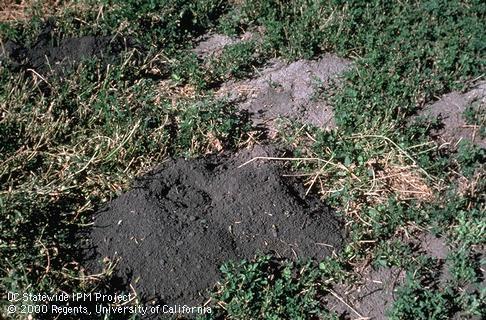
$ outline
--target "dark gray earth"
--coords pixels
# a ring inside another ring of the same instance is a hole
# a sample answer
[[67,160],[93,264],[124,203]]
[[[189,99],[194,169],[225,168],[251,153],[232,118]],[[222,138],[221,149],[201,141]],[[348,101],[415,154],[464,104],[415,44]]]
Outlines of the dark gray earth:
[[258,160],[240,167],[245,162],[257,156],[267,156],[274,153],[267,148],[257,147],[253,149],[218,157],[214,156],[190,160],[181,159],[167,161],[161,167],[139,179],[131,190],[119,197],[95,215],[89,243],[93,247],[91,262],[92,272],[98,272],[102,266],[98,262],[104,258],[119,259],[117,275],[127,284],[132,284],[137,293],[145,299],[157,298],[166,303],[200,305],[207,300],[207,290],[212,288],[220,278],[219,266],[227,261],[253,258],[257,254],[273,253],[276,257],[321,259],[341,249],[344,235],[342,226],[332,211],[313,195],[304,196],[305,192],[301,182],[282,176],[283,169],[274,161]]
[[77,38],[70,38],[64,39],[57,43],[51,40],[50,33],[53,31],[47,26],[32,46],[28,47],[10,40],[0,44],[0,64],[17,69],[30,69],[42,76],[47,76],[51,74],[61,75],[66,71],[74,67],[84,59],[95,58],[101,59],[102,63],[109,63],[110,60],[125,49],[130,45],[127,41],[120,38],[109,36],[85,36]]

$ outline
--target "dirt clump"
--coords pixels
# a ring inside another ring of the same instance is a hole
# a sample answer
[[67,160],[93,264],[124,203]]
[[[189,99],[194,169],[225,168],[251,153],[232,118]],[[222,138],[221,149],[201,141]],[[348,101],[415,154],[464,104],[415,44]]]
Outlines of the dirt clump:
[[277,59],[272,60],[270,65],[261,71],[257,77],[249,80],[226,82],[216,94],[235,102],[238,108],[249,112],[254,123],[267,128],[271,132],[276,132],[275,119],[281,117],[307,124],[330,129],[335,127],[332,108],[320,99],[318,99],[318,95],[330,87],[333,81],[337,80],[342,73],[350,68],[351,62],[330,54],[326,54],[317,60],[300,60],[289,64]]
[[254,33],[250,32],[246,32],[238,37],[215,33],[211,33],[205,34],[197,39],[195,47],[192,50],[197,56],[200,59],[206,59],[219,56],[227,46],[230,46],[239,43],[252,40],[256,40],[260,39],[258,35]]
[[114,57],[131,45],[126,41],[120,38],[109,36],[84,36],[76,38],[68,38],[57,41],[53,41],[51,34],[52,27],[46,27],[32,46],[28,47],[10,40],[0,45],[0,65],[4,65],[16,69],[30,69],[43,76],[52,74],[61,75],[66,71],[77,65],[84,59],[95,58],[101,59],[105,64],[109,63]]
[[266,148],[258,147],[225,156],[211,156],[190,160],[176,159],[165,162],[161,167],[139,179],[131,190],[117,198],[94,216],[94,225],[87,244],[95,250],[89,264],[93,272],[99,271],[99,261],[106,257],[113,259],[119,258],[117,275],[127,284],[131,284],[144,299],[157,299],[166,303],[201,305],[207,298],[207,290],[212,288],[220,278],[219,266],[229,260],[251,259],[257,254],[271,254],[292,259],[321,259],[340,249],[344,238],[341,224],[332,211],[313,195],[306,195],[302,184],[289,177],[282,177],[282,167],[275,162],[258,160],[242,165],[257,156],[267,156],[274,153]]
[[465,93],[457,92],[452,92],[443,96],[436,102],[427,106],[419,112],[419,115],[432,118],[439,119],[441,124],[441,128],[432,133],[440,145],[446,144],[449,145],[454,149],[460,141],[464,139],[472,142],[483,148],[486,148],[486,139],[482,138],[479,133],[479,129],[478,125],[467,124],[464,115],[465,109],[473,103],[477,103],[481,109],[484,117],[486,110],[486,82],[482,81],[475,85],[472,89]]

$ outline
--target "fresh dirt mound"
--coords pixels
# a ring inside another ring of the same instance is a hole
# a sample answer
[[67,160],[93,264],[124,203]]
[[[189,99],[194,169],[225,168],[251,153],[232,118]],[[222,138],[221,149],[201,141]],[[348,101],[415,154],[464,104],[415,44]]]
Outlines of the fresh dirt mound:
[[62,40],[58,43],[54,43],[51,39],[49,28],[39,36],[37,41],[32,47],[28,48],[22,45],[9,40],[4,44],[0,44],[0,63],[18,69],[31,69],[44,76],[52,73],[60,75],[65,71],[76,65],[84,59],[93,58],[100,58],[106,63],[125,48],[128,45],[121,39],[108,36],[85,36],[77,38],[69,38]]
[[[330,87],[333,81],[337,80],[342,73],[350,68],[352,62],[327,53],[316,60],[300,60],[289,64],[279,59],[273,59],[268,66],[259,72],[257,76],[252,79],[239,81],[230,81],[223,84],[216,93],[218,97],[228,99],[236,104],[239,109],[248,111],[253,122],[262,128],[269,130],[271,134],[275,134],[276,130],[275,118],[286,118],[303,123],[330,129],[335,127],[332,108],[320,99],[319,95]],[[259,35],[248,32],[238,38],[217,34],[207,34],[200,38],[193,51],[199,58],[203,59],[217,55],[226,47],[244,41],[252,39],[258,41]]]
[[255,124],[267,127],[271,132],[275,131],[275,119],[281,117],[288,118],[299,122],[329,129],[335,126],[333,118],[332,108],[316,98],[321,91],[328,89],[332,81],[350,67],[350,62],[330,54],[326,54],[317,60],[301,60],[288,64],[279,60],[274,60],[270,66],[261,71],[259,76],[254,79],[236,82],[229,82],[223,85],[216,95],[225,97],[232,101],[236,102],[238,109],[248,110]]
[[424,108],[418,115],[439,119],[442,125],[441,129],[437,130],[434,134],[440,144],[448,144],[454,147],[460,140],[465,139],[470,141],[484,148],[486,147],[486,139],[480,137],[478,126],[467,124],[464,117],[464,110],[473,103],[478,103],[483,111],[483,117],[486,112],[486,82],[479,83],[469,91],[465,93],[456,92],[452,92],[443,96],[436,102]]
[[[257,160],[240,167],[246,161],[256,156],[264,156],[269,154],[265,149],[257,148],[252,151],[243,151],[237,154],[220,157],[208,157],[190,160],[179,159],[166,162],[158,169],[137,181],[132,190],[122,195],[95,215],[89,243],[96,251],[92,261],[99,261],[105,257],[119,258],[118,275],[127,283],[131,283],[145,299],[159,299],[163,302],[193,305],[204,303],[205,291],[211,288],[220,278],[219,266],[229,260],[251,259],[258,253],[271,253],[278,257],[322,259],[334,250],[339,250],[343,240],[342,228],[337,218],[317,197],[310,195],[306,196],[302,184],[281,175],[282,169],[277,163]],[[97,273],[99,265],[90,270]]]

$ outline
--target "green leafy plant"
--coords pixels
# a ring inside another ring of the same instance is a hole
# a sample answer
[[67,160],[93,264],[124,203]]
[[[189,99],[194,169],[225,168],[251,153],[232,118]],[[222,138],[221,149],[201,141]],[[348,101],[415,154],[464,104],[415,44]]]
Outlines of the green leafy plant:
[[454,294],[451,289],[438,289],[427,287],[415,276],[408,272],[405,284],[397,289],[397,299],[388,314],[390,319],[450,319],[454,312]]
[[284,261],[278,261],[268,256],[261,256],[253,261],[243,261],[239,263],[227,263],[221,267],[223,279],[213,299],[222,307],[218,308],[219,314],[234,319],[302,319],[317,318],[321,316],[331,316],[320,304],[317,298],[320,293],[319,283],[320,279],[320,270],[310,263],[299,263]]
[[475,101],[468,106],[464,111],[463,115],[467,123],[477,127],[477,132],[481,138],[486,138],[486,106],[479,101]]

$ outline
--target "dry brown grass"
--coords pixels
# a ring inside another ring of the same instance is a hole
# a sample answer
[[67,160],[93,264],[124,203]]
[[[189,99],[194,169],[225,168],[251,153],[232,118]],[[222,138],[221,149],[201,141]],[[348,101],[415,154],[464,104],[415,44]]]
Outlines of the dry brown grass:
[[0,9],[0,22],[13,21],[21,21],[29,19],[32,15],[35,10],[41,10],[42,15],[46,15],[51,14],[58,10],[66,1],[58,0],[3,0]]
[[477,194],[478,190],[477,189],[480,181],[486,177],[486,169],[485,171],[486,166],[483,166],[475,172],[471,178],[466,177],[457,172],[453,172],[455,178],[452,178],[456,181],[458,188],[458,193],[463,196],[465,196]]
[[197,94],[196,88],[192,85],[188,84],[182,85],[178,85],[174,84],[172,80],[163,80],[159,82],[158,87],[155,103],[159,103],[164,100],[170,100],[174,107],[179,101],[190,100],[195,98]]
[[400,201],[412,201],[416,203],[429,203],[434,201],[441,188],[440,182],[417,164],[416,158],[418,150],[426,148],[435,148],[435,146],[423,145],[412,146],[405,149],[386,136],[374,134],[360,134],[343,137],[344,140],[351,140],[364,148],[366,154],[373,156],[364,163],[355,163],[346,164],[337,159],[343,159],[342,154],[338,156],[332,148],[324,147],[319,157],[312,149],[312,143],[317,143],[317,138],[303,127],[299,129],[293,129],[292,137],[299,137],[290,142],[294,147],[302,150],[302,154],[309,156],[298,159],[287,159],[303,163],[314,163],[309,167],[310,171],[294,175],[305,177],[307,181],[306,185],[308,190],[314,189],[325,199],[341,194],[347,199],[340,208],[350,219],[350,223],[357,223],[371,227],[380,221],[372,221],[367,215],[363,215],[365,208],[386,205],[391,197]]
[[373,192],[377,194],[382,198],[383,196],[387,197],[393,193],[399,200],[417,200],[427,202],[433,200],[434,195],[432,187],[427,182],[423,174],[415,167],[411,165],[389,162],[385,159],[379,159],[373,163],[373,165],[369,168],[378,168],[378,170],[374,170],[374,180],[372,180],[373,186]]
[[[430,183],[418,167],[408,164],[402,159],[395,154],[393,159],[386,157],[370,160],[366,165],[368,169],[372,174],[372,179],[361,178],[353,173],[356,168],[353,166],[347,167],[342,164],[329,161],[323,161],[324,165],[320,169],[309,175],[308,184],[309,189],[317,186],[321,195],[326,198],[333,193],[342,190],[350,179],[355,188],[367,198],[367,203],[378,204],[385,203],[390,196],[393,196],[400,200],[416,200],[422,202],[431,202],[434,198],[434,191],[437,187]],[[326,170],[329,165],[342,171],[341,178],[336,178],[334,170]]]

